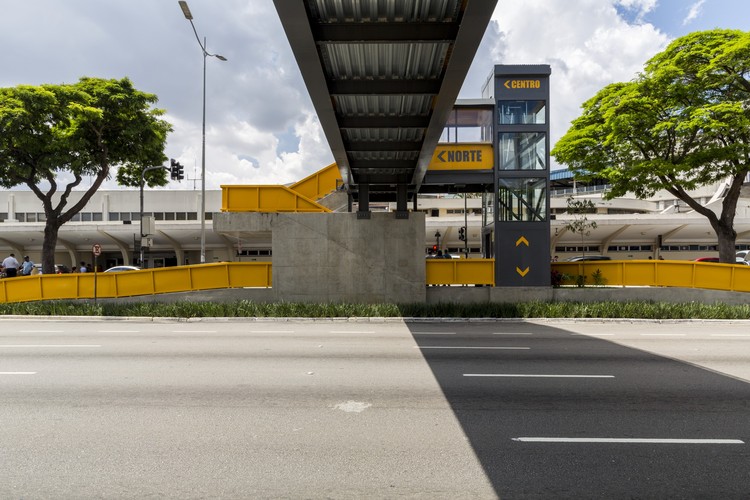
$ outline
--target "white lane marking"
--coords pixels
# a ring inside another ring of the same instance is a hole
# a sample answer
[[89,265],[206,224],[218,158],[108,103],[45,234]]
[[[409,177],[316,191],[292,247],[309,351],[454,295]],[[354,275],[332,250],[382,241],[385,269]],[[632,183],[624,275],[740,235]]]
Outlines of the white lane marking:
[[644,336],[654,336],[673,337],[683,337],[687,335],[683,333],[642,333],[639,335]]
[[336,334],[373,334],[376,332],[372,331],[329,331],[329,333]]
[[522,378],[615,378],[615,375],[585,375],[541,374],[463,374],[464,377],[502,377],[515,378],[513,377]]
[[577,438],[555,437],[520,437],[511,439],[514,441],[525,442],[558,443],[605,443],[648,444],[745,444],[744,441],[737,439],[681,439],[659,438]]
[[592,333],[584,334],[578,333],[574,333],[570,335],[577,336],[596,336],[594,337],[603,336],[613,336],[616,334],[612,333]]
[[412,334],[417,335],[456,335],[456,332],[412,332]]
[[507,347],[485,346],[413,346],[414,348],[419,349],[479,349],[502,350],[529,350],[531,347]]
[[733,337],[750,338],[750,334],[710,334],[710,336],[715,337]]
[[533,333],[529,332],[494,332],[493,335],[533,335]]
[[44,333],[62,333],[65,331],[61,330],[22,330],[18,332],[21,333],[29,333],[33,334]]
[[0,372],[0,375],[33,375],[37,373],[38,372]]
[[348,413],[360,413],[371,407],[372,405],[371,403],[363,402],[359,402],[350,400],[346,402],[334,405],[334,408]]
[[138,330],[99,330],[98,333],[140,333],[140,331]]
[[251,330],[250,333],[271,334],[277,333],[280,334],[290,334],[295,333],[295,331],[287,330]]
[[82,345],[60,344],[35,344],[37,345],[29,344],[7,344],[3,345],[0,345],[0,348],[56,348],[60,347],[65,348],[88,348],[101,347],[101,345]]
[[170,333],[217,333],[217,331],[215,330],[174,330]]

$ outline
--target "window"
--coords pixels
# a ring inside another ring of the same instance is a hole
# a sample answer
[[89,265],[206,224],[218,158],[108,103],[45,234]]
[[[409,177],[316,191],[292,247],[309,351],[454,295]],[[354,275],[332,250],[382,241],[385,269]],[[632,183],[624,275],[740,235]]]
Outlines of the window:
[[[187,215],[187,220],[198,220],[198,214],[195,212],[188,212]],[[208,218],[207,216],[206,219]]]
[[498,101],[498,121],[500,125],[517,124],[545,124],[546,120],[546,108],[545,101],[535,100],[531,101]]
[[547,205],[546,178],[520,178],[518,179],[500,179],[498,193],[498,217],[500,221],[542,221],[547,220]]
[[164,220],[169,221],[174,221],[175,219],[175,213],[171,212],[165,212],[164,215]]
[[91,222],[92,220],[92,214],[90,213],[81,213],[81,220],[85,222]]
[[92,213],[92,220],[96,222],[104,221],[103,220],[103,214],[100,212],[96,212],[98,213]]
[[36,213],[27,213],[26,216],[26,222],[30,222],[29,223],[33,222],[37,222],[36,215]]
[[108,215],[108,216],[109,221],[119,221],[120,219],[120,214],[116,212],[110,212]]
[[500,170],[542,170],[546,169],[546,135],[543,133],[501,133],[499,144],[501,156],[499,166]]
[[177,212],[176,215],[176,220],[181,221],[187,220],[186,213],[182,212]]

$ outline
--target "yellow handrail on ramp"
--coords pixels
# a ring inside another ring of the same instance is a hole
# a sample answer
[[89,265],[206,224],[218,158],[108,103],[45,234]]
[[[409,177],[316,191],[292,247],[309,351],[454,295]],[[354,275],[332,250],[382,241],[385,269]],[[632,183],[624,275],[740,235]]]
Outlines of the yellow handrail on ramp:
[[222,212],[331,212],[331,210],[285,186],[277,185],[222,185]]
[[336,190],[342,180],[338,167],[336,163],[332,163],[326,167],[291,185],[290,188],[308,199],[317,201]]

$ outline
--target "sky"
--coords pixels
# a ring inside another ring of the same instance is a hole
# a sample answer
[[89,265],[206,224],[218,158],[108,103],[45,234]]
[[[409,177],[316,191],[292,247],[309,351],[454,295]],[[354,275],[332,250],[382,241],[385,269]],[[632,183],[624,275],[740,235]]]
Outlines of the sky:
[[[186,180],[170,183],[167,189],[200,189],[203,56],[194,33],[175,0],[0,0],[0,86],[73,83],[83,76],[110,78],[130,77],[137,89],[156,94],[174,131],[170,134],[165,153],[185,165]],[[206,37],[208,51],[226,56],[226,63],[215,58],[207,58],[206,105],[206,190],[234,184],[282,184],[297,181],[331,163],[332,157],[272,0],[187,0],[200,38]],[[551,138],[553,144],[566,132],[571,121],[580,114],[580,105],[608,83],[633,80],[646,61],[676,38],[694,31],[722,28],[750,31],[750,0],[500,0],[458,97],[480,98],[482,86],[495,64],[549,64],[551,68]],[[105,189],[117,188],[114,178],[103,185]]]

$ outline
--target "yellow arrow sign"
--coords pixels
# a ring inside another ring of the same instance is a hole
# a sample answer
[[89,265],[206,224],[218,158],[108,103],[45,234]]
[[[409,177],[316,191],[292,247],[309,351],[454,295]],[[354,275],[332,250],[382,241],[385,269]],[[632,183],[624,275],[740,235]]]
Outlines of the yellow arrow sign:
[[516,270],[518,274],[522,277],[526,277],[524,276],[529,272],[530,268],[528,267],[527,267],[523,270],[522,270],[518,267],[516,267]]
[[522,243],[526,245],[528,248],[529,244],[528,240],[524,237],[522,236],[516,241],[515,245],[518,246]]

